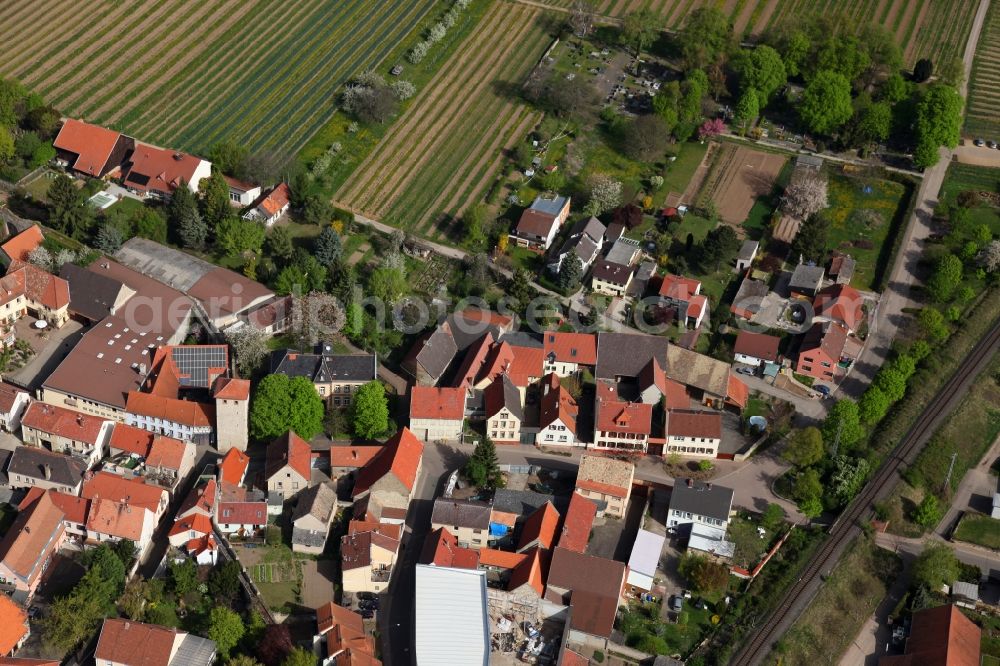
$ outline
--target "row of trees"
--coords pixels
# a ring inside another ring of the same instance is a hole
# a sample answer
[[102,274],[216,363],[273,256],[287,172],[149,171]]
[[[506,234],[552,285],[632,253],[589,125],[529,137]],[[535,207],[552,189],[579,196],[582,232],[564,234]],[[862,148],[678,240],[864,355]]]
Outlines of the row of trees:
[[60,118],[59,112],[46,104],[40,95],[32,92],[17,81],[0,78],[0,178],[14,183],[28,171],[46,163],[56,156],[52,143]]

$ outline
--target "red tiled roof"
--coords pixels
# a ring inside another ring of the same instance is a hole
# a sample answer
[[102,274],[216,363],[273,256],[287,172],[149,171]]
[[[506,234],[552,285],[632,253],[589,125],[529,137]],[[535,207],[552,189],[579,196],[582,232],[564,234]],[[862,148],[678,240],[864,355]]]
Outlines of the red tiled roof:
[[147,466],[155,468],[163,468],[175,470],[180,470],[187,447],[185,443],[180,440],[174,438],[163,436],[156,436],[153,441],[149,455],[146,461]]
[[[589,666],[589,660],[578,653],[566,648],[565,648],[562,655],[561,666]],[[676,209],[665,209],[668,210],[673,210],[676,215]]]
[[218,491],[218,486],[215,479],[210,479],[203,485],[200,484],[191,490],[179,508],[176,515],[180,516],[194,509],[207,514],[212,514],[216,502]]
[[716,439],[721,439],[722,423],[722,417],[720,412],[701,410],[679,410],[669,410],[667,414],[666,435],[676,437],[694,437]]
[[122,423],[115,423],[109,442],[109,448],[130,452],[143,457],[147,457],[154,438],[154,434],[144,429]]
[[231,448],[223,457],[218,466],[220,478],[223,482],[235,485],[239,485],[242,481],[249,465],[249,457],[239,449]]
[[529,234],[535,236],[547,237],[553,226],[558,224],[558,218],[554,215],[529,208],[523,212],[515,229],[515,234]]
[[518,553],[489,548],[484,548],[479,551],[479,559],[480,567],[490,567],[508,570],[512,570],[530,556],[524,553]]
[[590,533],[597,511],[597,505],[592,501],[574,492],[571,497],[568,507],[563,520],[558,541],[558,547],[581,553],[585,552],[590,537]]
[[533,381],[541,377],[543,373],[544,349],[535,347],[528,347],[512,345],[513,359],[507,374],[516,386],[525,387]]
[[519,551],[535,541],[542,549],[549,549],[554,546],[560,520],[560,515],[551,502],[546,502],[529,516],[523,526],[518,546]]
[[0,654],[9,655],[28,632],[26,612],[5,595],[0,595]]
[[246,182],[227,175],[223,174],[223,178],[232,190],[233,189],[242,192],[248,192],[257,188],[258,186],[252,183]]
[[137,542],[141,540],[143,525],[147,511],[140,506],[108,499],[96,499],[92,501],[86,525],[88,530],[97,532],[115,537],[127,539]]
[[32,225],[25,230],[9,239],[0,247],[11,261],[16,261],[27,262],[29,253],[43,244],[44,238],[40,227],[36,225]]
[[53,534],[63,530],[64,515],[48,494],[43,494],[26,510],[20,512],[0,543],[0,560],[12,571],[32,583],[42,571],[40,564],[46,557],[45,548],[54,546]]
[[172,536],[191,531],[204,535],[212,534],[213,530],[211,519],[205,515],[196,513],[184,517],[176,521],[170,530],[167,536]]
[[686,315],[692,318],[698,319],[702,317],[707,306],[707,298],[703,295],[691,295]]
[[215,381],[213,388],[213,396],[215,399],[236,400],[249,400],[250,391],[251,385],[249,380],[225,377],[218,377]]
[[565,425],[569,432],[576,434],[576,428],[578,412],[578,405],[568,391],[561,386],[558,375],[551,373],[543,379],[543,394],[540,401],[540,410],[539,427],[543,429],[558,419]]
[[479,554],[476,550],[459,547],[457,543],[457,538],[448,530],[442,527],[432,532],[425,541],[419,562],[426,564],[431,564],[438,566],[470,569],[477,570],[479,562]]
[[702,284],[697,280],[671,274],[663,275],[661,286],[659,290],[659,295],[673,300],[690,301],[692,296],[698,293]]
[[156,513],[166,491],[162,488],[147,484],[139,480],[127,479],[105,471],[98,471],[91,478],[84,481],[81,492],[81,496],[91,500],[104,499],[119,502],[127,502],[130,506],[144,508]]
[[198,538],[188,540],[184,547],[187,552],[196,556],[203,552],[216,550],[217,545],[211,533]]
[[24,511],[38,500],[42,494],[47,494],[49,498],[64,514],[64,520],[78,524],[86,524],[86,518],[89,507],[89,501],[80,497],[59,492],[55,490],[44,490],[35,486],[28,490],[18,507],[18,511]]
[[15,259],[11,264],[6,275],[0,281],[0,290],[5,292],[2,296],[6,302],[19,295],[23,294],[29,299],[42,304],[46,307],[53,310],[59,310],[68,305],[70,299],[68,282],[33,265]]
[[349,523],[348,534],[358,534],[366,532],[377,532],[385,536],[398,541],[402,538],[403,525],[394,523],[384,523],[376,521],[362,520],[351,520]]
[[259,207],[265,211],[267,217],[269,218],[279,213],[281,209],[288,205],[290,201],[290,189],[286,183],[281,183],[269,192],[260,203]]
[[100,177],[120,136],[118,132],[70,118],[65,121],[53,142],[54,148],[78,155],[76,161],[71,165],[73,169],[86,173],[93,177]]
[[617,399],[617,393],[614,387],[605,382],[599,381],[596,386],[597,390],[597,401],[596,430],[649,435],[651,430],[652,416],[652,404],[625,402]]
[[28,395],[26,392],[10,384],[0,381],[0,413],[9,414],[13,408],[18,395]]
[[247,502],[223,502],[219,503],[216,518],[217,522],[223,524],[263,526],[267,524],[267,506],[265,501]]
[[382,450],[366,465],[358,473],[353,493],[355,497],[367,490],[382,477],[391,472],[409,491],[413,490],[423,451],[423,444],[408,428],[404,427],[386,442]]
[[126,412],[137,415],[158,418],[174,423],[195,427],[209,427],[213,425],[215,409],[213,404],[203,403],[136,391],[129,391],[126,403]]
[[684,385],[674,380],[664,377],[664,381],[661,390],[664,392],[665,402],[666,409],[685,408],[690,405],[690,398]]
[[118,618],[104,620],[94,657],[101,662],[110,662],[132,666],[166,666],[170,661],[175,639],[180,632],[175,629]]
[[347,608],[331,603],[321,605],[316,609],[317,623],[319,633],[323,634],[330,630],[335,626],[343,626],[355,631],[364,632],[363,621],[361,616]]
[[527,583],[540,597],[544,594],[545,584],[550,558],[549,551],[536,547],[526,553],[528,557],[513,569],[508,582],[508,590],[514,590]]
[[544,334],[543,348],[544,356],[547,360],[552,355],[556,361],[570,363],[574,363],[586,365],[596,365],[597,355],[596,335],[588,333],[574,333],[555,331],[549,331]]
[[946,605],[919,611],[913,614],[910,634],[906,641],[904,655],[887,656],[880,659],[879,666],[979,666],[981,659],[981,630],[954,605]]
[[286,466],[290,467],[304,479],[309,480],[311,476],[311,447],[305,440],[293,431],[289,431],[271,443],[267,449],[266,478],[270,478]]
[[487,308],[472,307],[468,307],[459,312],[455,313],[456,318],[460,318],[472,322],[484,322],[498,327],[505,331],[509,330],[513,323],[513,318],[494,311]]
[[728,383],[727,401],[737,406],[742,409],[746,407],[749,399],[749,387],[731,372]]
[[514,361],[514,353],[513,349],[509,343],[505,341],[498,344],[494,344],[484,362],[482,371],[479,379],[492,381],[505,372],[509,370]]
[[463,420],[465,415],[465,408],[466,388],[412,386],[410,393],[410,419],[418,419]]
[[739,331],[734,346],[734,353],[773,362],[778,360],[780,339],[775,336],[747,331]]
[[814,300],[813,305],[816,316],[843,323],[852,331],[857,330],[858,326],[863,322],[865,317],[863,309],[864,299],[859,291],[847,285],[836,284],[819,291]]
[[142,192],[154,190],[168,195],[183,182],[191,183],[202,160],[197,157],[175,151],[161,149],[144,144],[136,143],[134,151],[130,159],[131,165],[124,179],[127,186]]
[[487,333],[465,351],[465,355],[452,383],[456,387],[468,388],[472,386],[485,362],[493,344],[492,334]]
[[25,412],[21,422],[23,426],[43,432],[94,445],[98,440],[105,420],[95,416],[88,415],[61,407],[40,402],[33,402]]
[[332,446],[329,451],[331,467],[359,468],[364,466],[381,451],[383,447],[379,445],[370,446]]

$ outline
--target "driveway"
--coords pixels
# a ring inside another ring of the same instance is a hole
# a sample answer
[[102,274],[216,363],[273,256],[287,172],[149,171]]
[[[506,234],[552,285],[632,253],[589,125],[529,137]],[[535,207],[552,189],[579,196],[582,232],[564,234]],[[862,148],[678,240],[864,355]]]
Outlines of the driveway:
[[990,473],[990,467],[993,461],[1000,457],[1000,436],[977,466],[969,470],[963,478],[953,497],[950,507],[935,529],[935,534],[943,538],[954,525],[960,512],[971,510],[989,515],[992,507],[992,500],[994,493],[998,492],[998,479]]
[[[25,366],[8,374],[6,379],[34,393],[76,345],[85,331],[81,324],[73,320],[70,320],[59,329],[48,328],[41,332],[25,327],[19,327],[18,337],[28,336],[38,336],[38,340],[30,340],[32,347],[39,350]],[[17,323],[26,323],[30,320],[24,319]],[[46,336],[42,340],[40,336]]]
[[[1000,167],[1000,150],[991,148],[984,146],[975,146],[972,139],[967,138],[962,140],[962,144],[957,147],[954,152],[957,161],[962,163],[995,168]],[[982,137],[986,139],[996,139],[999,137]]]
[[751,390],[789,402],[794,406],[796,413],[795,417],[796,425],[812,425],[821,421],[826,417],[827,409],[826,401],[804,396],[800,393],[796,393],[774,385],[757,376],[739,375],[739,379],[745,383]]

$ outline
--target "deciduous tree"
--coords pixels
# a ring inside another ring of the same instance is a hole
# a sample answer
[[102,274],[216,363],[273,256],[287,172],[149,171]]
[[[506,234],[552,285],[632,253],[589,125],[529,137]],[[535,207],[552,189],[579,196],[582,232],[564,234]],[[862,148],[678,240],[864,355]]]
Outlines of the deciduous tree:
[[270,228],[267,233],[265,241],[265,249],[267,254],[273,259],[278,262],[288,262],[292,257],[295,250],[291,234],[287,226],[276,226]]
[[858,405],[859,415],[863,423],[870,426],[880,421],[885,415],[891,405],[889,397],[878,387],[873,385],[866,389],[858,401]]
[[245,377],[249,377],[258,369],[269,352],[268,342],[269,336],[261,330],[253,326],[245,325],[226,333],[226,340],[233,349],[240,372]]
[[916,507],[913,514],[913,521],[924,528],[929,529],[935,527],[942,517],[942,511],[936,496],[928,492]]
[[300,377],[290,378],[284,375],[268,375],[258,384],[251,403],[250,422],[251,434],[258,439],[273,439],[292,430],[308,441],[322,431],[323,413],[323,402],[308,378]]
[[207,637],[215,642],[217,651],[220,657],[225,659],[233,648],[238,644],[244,633],[245,629],[242,618],[235,612],[223,606],[216,606],[210,611],[208,619]]
[[596,9],[592,0],[574,0],[570,12],[568,20],[568,24],[574,35],[580,38],[584,38],[588,36],[592,30],[596,13]]
[[926,285],[929,294],[936,302],[946,302],[951,300],[955,291],[961,283],[963,274],[963,265],[961,259],[952,254],[946,254],[939,261]]
[[236,257],[248,252],[259,253],[263,245],[265,234],[265,229],[263,225],[251,220],[247,220],[231,215],[223,220],[217,231],[217,243],[228,257]]
[[850,81],[841,74],[826,69],[816,73],[806,86],[799,104],[799,115],[810,131],[819,134],[828,135],[836,131],[846,123],[853,115]]
[[678,37],[682,55],[686,63],[687,69],[702,68],[709,64],[718,62],[728,51],[732,44],[733,30],[731,21],[721,10],[714,6],[702,6],[690,13]]
[[956,147],[960,136],[963,119],[964,100],[954,87],[943,84],[936,84],[928,88],[917,105],[914,128],[917,144],[914,159],[916,165],[923,168],[933,166],[938,160],[938,146]]
[[759,115],[760,109],[757,92],[751,88],[743,91],[734,110],[733,121],[740,129],[743,134],[755,123]]
[[918,313],[918,320],[923,331],[928,338],[935,342],[941,342],[947,339],[950,334],[950,329],[942,313],[934,307],[925,307]]
[[754,90],[758,93],[760,106],[766,106],[768,102],[779,89],[786,84],[787,76],[786,68],[779,53],[768,45],[761,45],[751,50],[743,51],[739,58],[735,60],[734,67],[740,78],[740,91]]
[[238,179],[244,179],[246,175],[246,162],[249,154],[247,149],[232,139],[226,139],[213,145],[209,151],[208,158],[211,163],[223,173]]
[[958,578],[960,571],[960,564],[951,547],[943,543],[932,542],[927,544],[922,552],[916,559],[913,566],[913,577],[919,583],[925,585],[932,591],[938,591],[942,585],[950,585]]
[[821,427],[823,438],[827,445],[832,446],[837,440],[839,431],[839,445],[841,450],[849,448],[861,440],[865,436],[865,431],[861,424],[857,403],[847,397],[836,402],[830,410]]
[[724,564],[710,561],[706,556],[690,553],[683,554],[678,565],[678,570],[696,592],[707,593],[720,591],[726,588],[729,580],[729,569]]
[[635,117],[626,125],[623,138],[623,148],[628,155],[635,159],[646,162],[652,162],[662,157],[670,143],[670,129],[664,119],[656,114],[647,114]]
[[643,9],[627,13],[623,20],[621,34],[622,43],[635,51],[635,57],[640,57],[643,50],[653,43],[661,29],[661,18],[651,10]]
[[818,463],[823,457],[825,453],[822,434],[817,427],[808,427],[796,431],[790,435],[787,447],[782,455],[787,460],[796,466],[807,467]]
[[353,429],[356,436],[366,439],[370,439],[384,435],[389,427],[389,415],[388,404],[384,386],[379,380],[373,380],[361,386],[354,395],[351,407],[351,417]]
[[314,653],[304,648],[296,647],[289,654],[282,663],[281,666],[316,666],[317,661]]

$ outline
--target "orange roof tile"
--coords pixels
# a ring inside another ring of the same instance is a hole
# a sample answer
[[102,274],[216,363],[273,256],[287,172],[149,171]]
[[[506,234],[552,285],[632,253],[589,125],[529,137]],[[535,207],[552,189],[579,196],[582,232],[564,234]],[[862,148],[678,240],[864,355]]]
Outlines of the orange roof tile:
[[544,593],[548,567],[550,560],[549,551],[536,547],[529,551],[526,558],[513,569],[508,584],[508,590],[514,590],[527,583],[541,597]]
[[214,405],[136,391],[129,391],[126,403],[126,413],[162,419],[174,423],[196,427],[212,427],[214,420]]
[[5,595],[0,595],[0,654],[9,655],[28,632],[26,612]]
[[455,375],[452,385],[456,387],[468,388],[473,386],[486,360],[494,341],[491,333],[486,333],[476,342],[466,350],[465,355]]
[[130,452],[143,457],[147,457],[154,438],[154,434],[144,429],[122,423],[115,423],[109,442],[109,448]]
[[11,261],[16,261],[27,262],[29,253],[43,244],[44,238],[40,227],[36,225],[32,225],[25,230],[9,239],[0,247]]
[[95,655],[96,659],[101,662],[110,662],[132,666],[167,666],[173,651],[175,639],[180,632],[176,629],[132,621],[120,618],[109,619],[105,620],[101,629]]
[[42,304],[46,307],[53,310],[59,310],[68,305],[70,299],[68,282],[33,265],[15,259],[11,264],[6,275],[0,281],[0,289],[6,292],[3,297],[9,300],[13,297],[23,294],[29,299]]
[[727,401],[741,408],[746,408],[749,398],[749,387],[731,372],[728,383],[727,397]]
[[859,291],[847,285],[836,284],[819,291],[814,300],[813,306],[817,317],[821,317],[842,323],[854,332],[864,320],[865,316],[863,308],[864,299]]
[[539,427],[544,428],[559,419],[575,436],[578,412],[578,405],[569,392],[562,387],[558,376],[551,372],[543,380],[543,394],[540,401],[540,408]]
[[280,212],[282,208],[286,207],[290,201],[290,189],[286,183],[281,183],[269,192],[259,205],[265,212],[268,218],[272,217]]
[[173,470],[180,470],[188,446],[180,440],[174,438],[163,436],[156,436],[153,441],[146,463],[148,467],[172,469]]
[[185,498],[178,510],[176,515],[181,516],[190,511],[195,510],[207,514],[212,514],[216,503],[218,491],[218,485],[215,479],[209,479],[206,483],[197,485]]
[[131,165],[124,179],[126,185],[141,192],[156,191],[169,195],[183,182],[190,183],[202,161],[200,158],[176,151],[166,150],[144,144],[136,143],[131,159]]
[[533,381],[541,377],[543,373],[544,349],[535,347],[512,346],[513,360],[508,371],[508,375],[516,386],[525,387]]
[[270,444],[267,449],[267,461],[265,473],[266,478],[272,477],[287,465],[300,475],[303,479],[309,480],[311,476],[311,447],[305,440],[293,431],[289,431]]
[[249,380],[243,379],[224,377],[217,377],[213,387],[213,396],[216,399],[233,400],[249,400],[251,384]]
[[211,519],[205,515],[196,513],[184,517],[176,521],[167,535],[172,536],[186,532],[191,531],[205,535],[212,534],[213,530]]
[[572,496],[563,521],[558,542],[559,547],[579,553],[584,553],[586,549],[597,510],[597,505],[592,501],[574,492]]
[[381,451],[383,447],[379,445],[368,445],[366,446],[332,446],[329,451],[331,468],[359,468],[364,466]]
[[464,420],[465,415],[465,408],[466,388],[412,386],[410,393],[410,419]]
[[87,499],[50,489],[46,491],[39,487],[34,486],[28,490],[18,507],[18,511],[24,511],[38,500],[42,494],[47,494],[49,498],[63,513],[65,521],[80,524],[85,524],[90,502]]
[[144,508],[123,502],[118,502],[108,499],[93,499],[86,524],[88,531],[92,530],[104,534],[137,542],[141,540],[146,513]]
[[555,331],[549,331],[544,333],[544,355],[546,359],[551,358],[557,362],[574,363],[588,365],[596,365],[597,355],[597,343],[595,334],[585,333],[574,333]]
[[481,567],[489,567],[512,570],[530,556],[523,553],[517,553],[489,548],[484,548],[479,551],[479,562]]
[[424,564],[432,564],[437,566],[472,569],[478,569],[479,553],[475,550],[458,546],[457,539],[450,531],[442,527],[434,531],[426,538],[421,555],[420,562]]
[[423,454],[423,444],[408,428],[404,427],[386,443],[382,450],[366,465],[359,470],[353,492],[355,497],[367,490],[377,481],[390,472],[412,493]]
[[64,530],[63,523],[64,514],[47,493],[40,496],[27,510],[20,512],[0,543],[0,560],[12,571],[31,583],[35,580],[42,570],[41,565],[50,553],[45,549],[55,546],[53,535]]
[[578,653],[567,648],[564,649],[561,662],[560,661],[561,666],[589,666],[589,660]]
[[698,280],[670,274],[663,276],[659,291],[659,295],[669,299],[687,301],[700,290],[701,284]]
[[722,423],[722,415],[718,411],[677,409],[667,411],[666,434],[673,437],[694,437],[716,439],[721,439]]
[[223,457],[218,466],[221,481],[234,485],[239,485],[243,480],[249,464],[249,457],[244,453],[238,449],[232,447]]
[[635,403],[622,401],[617,398],[617,393],[613,386],[600,380],[597,384],[596,430],[648,435],[651,431],[652,419],[652,405],[641,403]]
[[91,478],[84,481],[81,492],[82,497],[92,500],[102,499],[125,503],[126,501],[130,506],[148,509],[155,514],[158,510],[166,492],[163,488],[147,484],[139,480],[127,479],[105,471],[98,471]]
[[361,616],[347,608],[338,605],[331,602],[320,606],[316,609],[317,625],[320,634],[324,634],[336,626],[343,626],[355,631],[364,632],[363,621]]
[[535,542],[543,549],[551,549],[554,545],[560,519],[560,515],[551,502],[546,502],[529,516],[525,523],[521,533],[518,549],[520,550]]
[[53,142],[54,148],[75,154],[77,158],[71,166],[75,170],[83,172],[93,177],[100,177],[121,135],[117,132],[109,129],[69,118],[63,124]]
[[106,421],[104,419],[61,407],[40,402],[32,402],[21,419],[22,426],[43,432],[92,445],[97,443],[103,426]]
[[479,381],[487,380],[492,382],[503,373],[509,370],[514,361],[514,352],[512,346],[505,341],[498,344],[492,345],[489,353],[484,361],[482,372],[480,374]]

